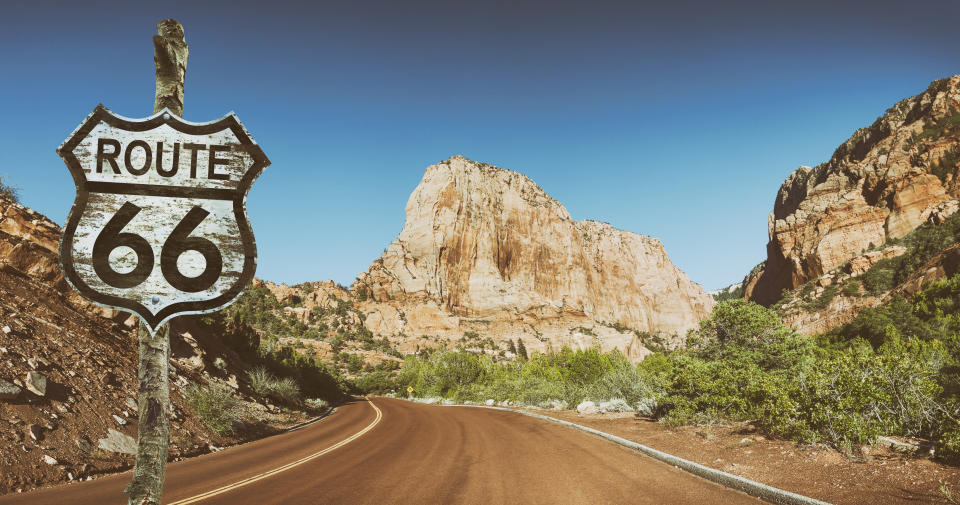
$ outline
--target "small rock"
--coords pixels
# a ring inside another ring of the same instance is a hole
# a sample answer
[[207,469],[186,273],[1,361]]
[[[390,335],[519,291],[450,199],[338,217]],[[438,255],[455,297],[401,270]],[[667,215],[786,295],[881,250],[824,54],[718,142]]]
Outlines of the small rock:
[[485,401],[485,405],[489,406],[493,406],[495,403],[496,402],[492,399],[488,399]]
[[137,444],[133,437],[112,429],[108,429],[107,436],[98,440],[98,448],[112,452],[135,455],[137,451]]
[[75,440],[76,445],[79,450],[84,453],[87,454],[91,453],[93,449],[92,443],[86,438],[80,438]]
[[51,465],[55,465],[58,463],[56,459],[48,455],[43,455],[43,460],[46,464]]
[[35,441],[39,441],[43,439],[43,429],[39,426],[35,424],[30,424],[27,429],[29,435],[31,439]]
[[27,363],[29,367],[35,370],[38,368],[39,364],[36,358],[31,357],[27,359]]
[[33,371],[27,373],[25,383],[25,388],[39,396],[45,396],[47,384],[47,380],[45,376],[37,372],[31,372]]
[[128,397],[125,401],[125,405],[130,409],[134,411],[138,411],[137,401],[132,398]]
[[0,379],[0,400],[13,400],[17,398],[22,391],[21,387],[9,382]]
[[591,401],[585,401],[577,405],[577,409],[578,413],[583,414],[594,414],[599,412],[597,405]]
[[11,330],[10,326],[9,326],[6,325],[1,328],[0,329],[4,334],[10,334],[12,330]]
[[127,423],[127,421],[121,417],[114,414],[112,416],[118,424],[122,425],[126,425]]

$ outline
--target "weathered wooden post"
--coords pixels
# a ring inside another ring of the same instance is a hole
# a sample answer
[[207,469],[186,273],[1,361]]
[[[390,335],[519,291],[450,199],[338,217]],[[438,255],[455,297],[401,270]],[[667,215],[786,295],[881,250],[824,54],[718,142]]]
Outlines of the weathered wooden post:
[[[159,505],[163,489],[169,444],[169,375],[170,329],[169,324],[165,324],[153,335],[141,320],[138,331],[139,355],[138,374],[138,446],[132,480],[125,490],[129,494],[128,504],[133,505]],[[156,86],[154,114],[166,108],[177,115],[182,117],[185,71],[188,58],[188,51],[182,26],[172,18],[157,23],[158,34],[153,37],[155,52]]]
[[182,121],[184,78],[188,52],[181,24],[171,19],[158,22],[159,35],[155,37],[156,92],[153,116],[137,120],[117,116],[100,104],[56,151],[65,161],[78,190],[61,237],[59,256],[65,280],[79,293],[100,306],[131,312],[140,318],[138,337],[138,447],[132,482],[126,487],[130,505],[159,505],[162,497],[169,441],[169,327],[167,322],[180,315],[212,312],[231,304],[252,280],[256,269],[256,245],[245,208],[247,193],[269,161],[233,112],[213,122],[193,123]]

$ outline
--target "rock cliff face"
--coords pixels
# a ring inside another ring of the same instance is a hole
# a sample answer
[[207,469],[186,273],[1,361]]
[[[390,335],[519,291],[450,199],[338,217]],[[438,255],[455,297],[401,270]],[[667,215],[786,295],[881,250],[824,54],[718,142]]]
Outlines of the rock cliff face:
[[869,127],[860,129],[837,149],[830,160],[814,168],[801,167],[787,178],[780,189],[768,221],[769,240],[766,261],[748,275],[744,282],[745,297],[767,305],[779,299],[782,289],[792,289],[837,267],[868,249],[904,235],[929,219],[939,219],[938,214],[954,212],[960,188],[957,177],[957,162],[960,157],[960,76],[934,81],[924,93],[898,102]]
[[[561,334],[575,339],[568,324],[601,323],[609,328],[629,328],[651,333],[682,334],[709,313],[713,305],[712,298],[672,264],[659,240],[616,229],[605,223],[572,220],[565,208],[524,175],[458,157],[428,167],[422,181],[407,201],[405,228],[380,258],[354,282],[353,291],[368,294],[375,303],[392,305],[406,314],[396,331],[441,334],[463,327],[464,322],[483,320],[512,324],[517,332],[538,334],[542,344],[563,344]],[[381,331],[399,318],[380,310],[367,325]],[[632,339],[623,334],[622,350],[629,346]]]

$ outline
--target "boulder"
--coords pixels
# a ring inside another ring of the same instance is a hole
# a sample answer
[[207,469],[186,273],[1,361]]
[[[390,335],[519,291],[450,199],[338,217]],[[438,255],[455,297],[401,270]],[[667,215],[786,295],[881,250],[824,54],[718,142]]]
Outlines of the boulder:
[[107,436],[98,440],[98,448],[116,453],[129,454],[135,455],[137,451],[137,444],[135,438],[110,428],[107,432]]
[[592,401],[585,401],[577,405],[577,412],[581,414],[594,414],[599,413],[599,409],[597,405]]
[[85,437],[81,438],[75,439],[75,443],[78,449],[84,454],[90,454],[93,450],[93,446],[90,440]]
[[599,409],[604,412],[631,412],[635,410],[624,400],[620,398],[615,398],[599,404]]
[[22,388],[14,384],[4,380],[0,380],[0,401],[4,401],[13,400],[17,398],[20,394],[22,392]]
[[47,378],[42,374],[37,372],[31,371],[26,374],[25,385],[26,389],[39,396],[45,396],[47,387]]

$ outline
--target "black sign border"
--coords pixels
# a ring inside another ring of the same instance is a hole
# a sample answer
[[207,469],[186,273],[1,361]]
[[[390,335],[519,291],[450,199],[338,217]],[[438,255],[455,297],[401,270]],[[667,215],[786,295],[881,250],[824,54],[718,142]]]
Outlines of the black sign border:
[[[83,296],[101,306],[129,311],[139,316],[154,333],[166,320],[178,315],[208,313],[219,309],[231,303],[253,279],[256,271],[257,249],[255,240],[246,212],[245,206],[247,195],[253,183],[270,163],[265,154],[253,140],[233,113],[209,123],[193,124],[185,122],[167,109],[142,120],[132,120],[116,116],[107,108],[100,103],[80,126],[56,151],[66,164],[74,180],[77,190],[77,195],[69,214],[59,246],[60,266],[68,283]],[[175,303],[164,308],[155,315],[142,304],[132,300],[95,291],[77,275],[73,262],[73,239],[83,210],[86,206],[89,194],[88,183],[79,161],[73,153],[73,149],[101,122],[131,132],[147,131],[165,124],[180,132],[193,135],[204,135],[230,129],[253,160],[253,164],[241,180],[232,199],[244,252],[244,265],[237,282],[226,292],[210,300]]]

